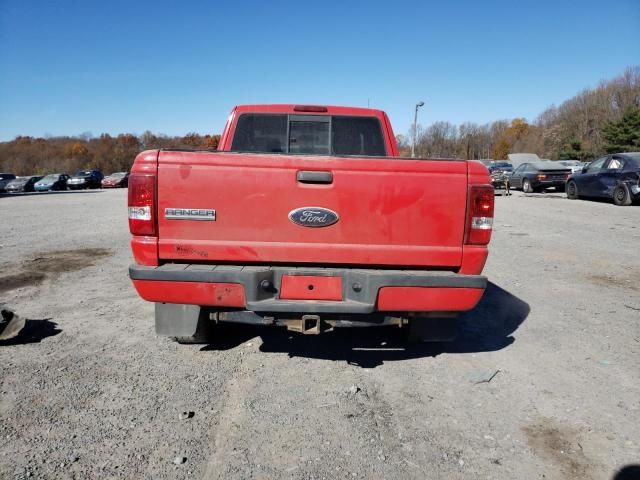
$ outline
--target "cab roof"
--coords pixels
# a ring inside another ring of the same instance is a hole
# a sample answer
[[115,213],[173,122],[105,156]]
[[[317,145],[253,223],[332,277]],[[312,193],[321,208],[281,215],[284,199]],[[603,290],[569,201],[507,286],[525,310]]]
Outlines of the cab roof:
[[359,107],[334,106],[324,105],[296,104],[249,104],[247,105],[239,105],[235,107],[236,112],[241,113],[251,112],[258,113],[304,114],[336,115],[380,116],[385,114],[382,110]]

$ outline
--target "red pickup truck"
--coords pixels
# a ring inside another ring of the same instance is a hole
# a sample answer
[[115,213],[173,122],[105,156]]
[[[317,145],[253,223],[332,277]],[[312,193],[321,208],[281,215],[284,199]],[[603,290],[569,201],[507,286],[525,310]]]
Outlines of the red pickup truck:
[[387,114],[375,109],[298,105],[244,105],[232,109],[216,152],[169,149],[144,151],[136,157],[129,180],[128,212],[134,263],[128,271],[141,298],[156,303],[156,332],[186,342],[204,341],[218,322],[287,326],[290,330],[314,334],[340,326],[398,325],[426,340],[451,339],[457,313],[474,308],[483,294],[487,280],[481,273],[489,250],[495,197],[487,169],[477,161],[401,158]]

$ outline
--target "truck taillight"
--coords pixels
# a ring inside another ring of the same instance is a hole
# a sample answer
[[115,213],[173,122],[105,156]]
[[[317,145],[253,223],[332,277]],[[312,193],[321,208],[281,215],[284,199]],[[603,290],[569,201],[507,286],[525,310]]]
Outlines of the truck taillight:
[[296,112],[318,112],[316,113],[328,112],[328,108],[326,106],[306,105],[295,105],[293,110]]
[[131,174],[128,183],[128,210],[129,226],[131,234],[136,235],[156,236],[156,231],[155,205],[156,203],[156,178],[154,175],[140,174]]
[[489,243],[491,236],[494,212],[494,203],[495,199],[494,188],[490,185],[471,185],[469,189],[469,201],[467,209],[467,219],[465,240],[465,244],[485,245]]

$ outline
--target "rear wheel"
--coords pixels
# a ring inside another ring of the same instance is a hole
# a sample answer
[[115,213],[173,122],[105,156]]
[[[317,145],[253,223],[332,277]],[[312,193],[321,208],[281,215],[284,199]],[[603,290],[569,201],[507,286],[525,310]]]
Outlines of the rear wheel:
[[535,191],[534,190],[529,180],[525,178],[523,181],[522,186],[523,192],[528,193],[532,193]]
[[619,185],[614,189],[613,196],[614,203],[619,206],[627,206],[631,205],[632,201],[630,193],[626,185],[622,184],[623,185]]
[[577,186],[574,181],[569,181],[566,186],[566,190],[567,198],[572,200],[579,199]]

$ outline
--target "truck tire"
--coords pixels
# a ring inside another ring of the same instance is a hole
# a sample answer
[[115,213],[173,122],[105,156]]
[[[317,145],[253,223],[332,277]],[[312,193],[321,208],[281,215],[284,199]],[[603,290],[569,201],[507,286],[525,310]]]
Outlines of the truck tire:
[[456,317],[437,318],[427,317],[414,317],[410,319],[408,329],[408,341],[414,343],[437,342],[448,342],[453,341],[457,338],[458,324]]
[[613,200],[615,205],[622,206],[628,206],[632,204],[632,199],[629,191],[626,185],[622,184],[617,186],[614,190],[613,195]]

